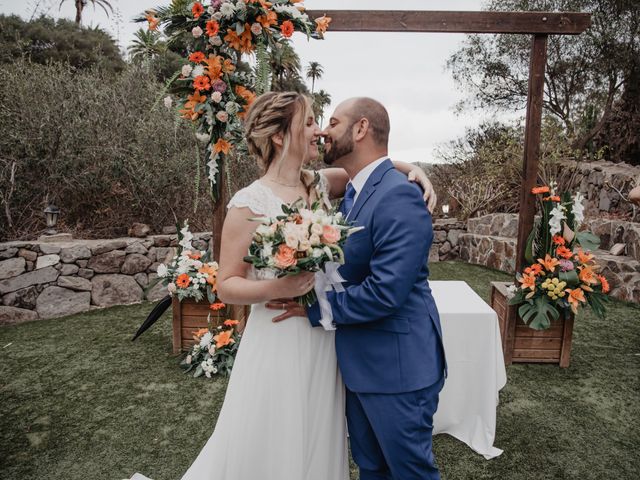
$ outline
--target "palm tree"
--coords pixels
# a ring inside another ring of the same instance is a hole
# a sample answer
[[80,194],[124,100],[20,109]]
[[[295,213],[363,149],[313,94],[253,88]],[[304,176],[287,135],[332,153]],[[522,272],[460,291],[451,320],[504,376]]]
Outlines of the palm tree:
[[166,43],[161,40],[161,34],[156,31],[142,29],[138,29],[134,34],[134,39],[128,50],[132,60],[137,61],[148,61],[166,52]]
[[315,115],[320,118],[320,127],[322,128],[324,117],[324,109],[331,104],[331,95],[327,92],[321,89],[318,93],[313,94],[313,106]]
[[[74,0],[76,9],[76,16],[75,21],[78,26],[81,22],[83,10],[87,5],[90,1],[92,3],[95,9],[96,5],[100,6],[105,12],[109,17],[109,11],[107,10],[107,6],[112,14],[114,11],[113,7],[108,0]],[[63,3],[65,3],[65,0],[61,0],[60,3],[59,8],[61,8]]]
[[270,50],[270,64],[272,75],[272,90],[277,91],[285,90],[285,85],[291,89],[291,84],[296,83],[295,80],[299,79],[301,67],[300,58],[288,42],[281,44]]
[[319,62],[312,61],[307,68],[306,77],[312,79],[312,87],[311,92],[313,95],[316,80],[321,78],[324,73],[323,68]]

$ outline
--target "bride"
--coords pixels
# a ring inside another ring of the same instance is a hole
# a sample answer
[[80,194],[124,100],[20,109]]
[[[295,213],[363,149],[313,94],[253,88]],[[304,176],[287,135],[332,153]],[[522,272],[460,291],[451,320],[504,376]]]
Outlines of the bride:
[[[262,177],[235,194],[228,205],[229,210],[223,227],[217,292],[221,301],[230,304],[248,304],[252,306],[214,433],[181,480],[345,480],[349,479],[346,426],[344,411],[344,388],[337,365],[333,332],[311,327],[309,322],[272,322],[273,312],[266,309],[265,302],[273,299],[297,297],[310,291],[314,284],[314,274],[306,273],[280,278],[265,278],[262,270],[257,271],[243,261],[258,223],[248,220],[260,216],[272,217],[282,213],[281,205],[301,198],[309,204],[318,199],[328,205],[328,199],[342,197],[349,177],[343,169],[330,168],[322,170],[318,178],[314,173],[303,169],[304,164],[318,159],[318,142],[322,134],[317,124],[308,97],[294,92],[269,92],[259,97],[250,108],[245,127],[250,152],[263,164],[265,172]],[[396,167],[424,186],[426,199],[432,192],[430,183],[421,168],[400,162],[394,162]],[[147,478],[137,473],[131,480],[142,480]]]

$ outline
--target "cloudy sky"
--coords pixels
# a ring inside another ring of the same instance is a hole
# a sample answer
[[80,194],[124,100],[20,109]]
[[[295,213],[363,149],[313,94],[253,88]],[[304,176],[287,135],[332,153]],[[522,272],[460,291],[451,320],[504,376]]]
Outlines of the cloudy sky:
[[[323,78],[316,83],[316,89],[323,89],[331,94],[333,102],[329,112],[342,100],[355,96],[370,96],[383,102],[389,110],[392,124],[390,154],[395,160],[433,162],[433,151],[436,146],[462,135],[466,127],[478,125],[481,113],[454,114],[453,108],[462,95],[445,68],[446,59],[459,47],[465,35],[451,34],[390,33],[363,33],[333,32],[329,31],[324,41],[308,40],[298,33],[294,37],[295,46],[305,66],[311,61],[319,61],[325,70]],[[357,0],[306,0],[305,5],[309,10],[339,9],[480,10],[482,0]],[[95,9],[90,5],[85,9],[83,24],[98,26],[110,31],[124,50],[131,40],[133,33],[139,26],[130,20],[139,13],[169,0],[110,0],[116,11],[109,19],[100,7]],[[0,0],[0,13],[19,15],[28,19],[36,7],[42,12],[71,19],[75,17],[74,0],[66,0],[59,10],[59,0]]]

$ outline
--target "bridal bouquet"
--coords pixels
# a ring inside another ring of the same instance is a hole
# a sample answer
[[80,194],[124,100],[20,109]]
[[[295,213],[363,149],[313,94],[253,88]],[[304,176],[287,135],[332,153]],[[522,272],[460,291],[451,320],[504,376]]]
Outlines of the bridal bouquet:
[[[255,232],[248,253],[244,260],[273,278],[296,274],[304,271],[313,272],[324,271],[329,278],[336,279],[336,267],[344,263],[343,246],[349,235],[364,227],[352,227],[343,216],[341,212],[327,211],[322,208],[320,202],[316,202],[309,208],[300,200],[290,205],[282,205],[283,215],[272,218],[257,218],[252,220],[261,222]],[[306,306],[313,304],[317,298],[316,292],[312,291],[296,299],[301,305]]]
[[186,298],[192,298],[198,301],[206,297],[211,305],[219,305],[216,294],[217,282],[218,263],[211,260],[211,254],[209,250],[203,251],[194,248],[192,244],[193,236],[189,229],[188,221],[185,221],[178,234],[178,251],[169,264],[159,264],[157,272],[158,278],[167,288],[171,296],[176,295],[180,302]]
[[232,369],[241,336],[237,333],[236,328],[238,321],[229,319],[215,329],[205,328],[199,330],[193,335],[196,342],[189,353],[180,364],[186,369],[184,373],[194,372],[193,377],[199,377],[203,375],[210,379],[213,375],[229,375]]
[[541,217],[536,220],[534,227],[527,241],[526,258],[530,265],[515,276],[520,286],[511,286],[509,305],[520,305],[518,312],[523,321],[536,331],[550,327],[550,317],[557,320],[561,312],[566,315],[571,311],[576,315],[579,307],[589,305],[596,315],[603,318],[605,313],[604,303],[608,300],[607,294],[610,289],[607,279],[596,272],[599,268],[591,251],[597,249],[601,240],[592,233],[578,230],[584,218],[583,196],[579,193],[572,196],[567,192],[560,194],[555,193],[556,185],[552,185],[533,188],[532,194],[540,196]]

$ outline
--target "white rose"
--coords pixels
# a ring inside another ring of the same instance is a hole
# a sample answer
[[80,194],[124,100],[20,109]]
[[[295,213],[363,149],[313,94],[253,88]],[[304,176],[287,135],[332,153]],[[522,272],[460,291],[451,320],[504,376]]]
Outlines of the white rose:
[[197,26],[192,29],[192,33],[193,37],[198,38],[201,36],[202,36],[203,32],[202,28],[198,26]]
[[240,107],[237,103],[233,102],[228,102],[225,107],[226,112],[230,114],[230,115],[234,115],[238,113],[240,111]]
[[204,71],[204,66],[200,65],[198,65],[192,69],[192,77],[194,78],[203,75],[205,70]]
[[186,358],[186,362],[187,364],[191,364],[192,360],[192,356],[190,355],[189,354]]
[[308,250],[311,248],[311,244],[309,240],[304,240],[300,241],[298,248],[299,251],[303,251],[303,252]]
[[211,98],[215,103],[219,103],[222,99],[222,95],[220,92],[216,91],[211,94]]
[[319,248],[314,248],[312,253],[312,257],[315,258],[319,258],[323,256],[323,250]]
[[163,100],[164,104],[166,108],[171,108],[173,104],[173,100],[171,96],[166,96]]
[[207,348],[210,346],[213,336],[211,332],[207,332],[202,336],[200,341],[199,344],[201,348]]
[[287,235],[285,238],[285,242],[287,246],[291,248],[296,249],[298,248],[298,242],[299,244],[297,237],[293,235]]
[[310,244],[313,246],[321,245],[320,244],[321,242],[320,237],[319,235],[313,234],[312,234],[309,239]]
[[216,117],[220,122],[225,123],[228,121],[229,115],[226,111],[219,111],[218,113],[217,111]]
[[181,70],[182,76],[187,77],[189,77],[190,76],[193,69],[194,68],[190,65],[184,65]]
[[213,6],[209,6],[207,9],[207,11],[210,15],[214,15],[216,12],[215,8]]
[[221,46],[222,44],[222,39],[217,35],[209,38],[209,43],[214,46]]
[[257,233],[262,236],[269,236],[271,233],[269,226],[262,224],[257,227],[256,232]]
[[213,18],[218,21],[222,18],[222,14],[221,12],[217,12],[213,14]]
[[174,283],[170,283],[167,285],[167,289],[169,292],[171,294],[175,293],[177,289],[176,285]]
[[251,26],[251,32],[255,35],[257,36],[261,34],[263,30],[262,26],[258,23],[253,23]]
[[317,235],[322,235],[323,231],[323,226],[317,223],[313,223],[311,227],[311,233]]

